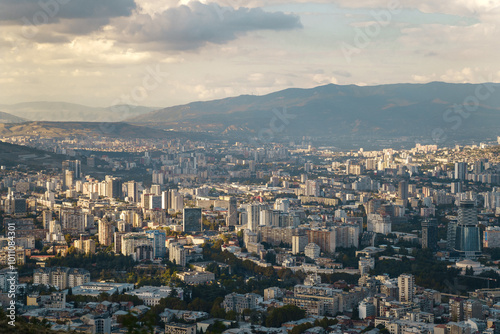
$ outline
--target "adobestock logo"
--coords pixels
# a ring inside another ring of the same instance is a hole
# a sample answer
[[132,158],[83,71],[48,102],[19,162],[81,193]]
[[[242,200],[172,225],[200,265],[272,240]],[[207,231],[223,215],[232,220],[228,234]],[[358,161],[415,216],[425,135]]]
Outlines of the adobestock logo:
[[73,0],[41,0],[36,3],[39,5],[40,9],[34,13],[32,17],[27,17],[25,16],[21,19],[23,23],[22,32],[22,36],[28,39],[34,38],[39,32],[38,26],[47,24],[58,15],[60,11],[62,6],[66,5]]
[[371,44],[375,38],[377,38],[382,33],[383,29],[391,24],[395,16],[401,12],[401,3],[398,1],[390,1],[384,9],[370,11],[370,15],[373,20],[373,22],[361,28],[359,27],[354,27],[355,35],[351,44],[342,41],[341,50],[347,63],[352,63],[352,56],[359,54]]
[[434,128],[431,133],[431,139],[437,144],[442,144],[449,139],[449,135],[459,130],[465,121],[478,110],[481,103],[491,98],[498,89],[498,85],[493,84],[493,78],[491,74],[487,80],[480,79],[483,83],[476,86],[474,93],[469,95],[464,98],[462,104],[456,104],[451,107],[446,109],[442,114],[442,118],[446,126]]
[[291,121],[297,117],[297,115],[288,113],[288,108],[284,107],[280,110],[274,108],[272,111],[272,116],[269,122],[267,127],[262,127],[257,133],[257,138],[250,138],[250,142],[255,145],[266,143],[271,143],[275,139],[276,135],[283,133],[289,124],[290,126]]

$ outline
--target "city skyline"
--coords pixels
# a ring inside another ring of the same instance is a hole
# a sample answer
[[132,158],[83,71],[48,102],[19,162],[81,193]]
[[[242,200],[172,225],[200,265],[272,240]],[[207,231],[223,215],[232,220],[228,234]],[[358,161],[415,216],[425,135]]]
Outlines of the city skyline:
[[[208,327],[206,334],[265,333],[272,334],[311,333],[302,329],[317,326],[313,333],[343,333],[341,321],[356,322],[348,331],[357,334],[370,332],[376,322],[388,329],[424,329],[421,334],[445,334],[446,326],[456,333],[467,334],[475,323],[491,330],[496,320],[489,292],[500,285],[500,226],[500,136],[496,142],[450,147],[416,144],[413,148],[335,151],[306,141],[263,145],[206,138],[113,138],[74,134],[71,140],[64,134],[33,132],[3,137],[0,143],[0,215],[4,235],[0,237],[0,296],[5,303],[3,316],[14,333],[37,329],[37,318],[46,329],[65,331],[73,328],[81,332],[124,333],[141,322],[145,333],[195,333],[198,326]],[[69,313],[74,315],[62,325],[59,320]],[[129,322],[123,315],[138,312]],[[179,324],[172,311],[184,320]],[[210,325],[220,320],[220,328]],[[462,299],[448,297],[462,295]]]

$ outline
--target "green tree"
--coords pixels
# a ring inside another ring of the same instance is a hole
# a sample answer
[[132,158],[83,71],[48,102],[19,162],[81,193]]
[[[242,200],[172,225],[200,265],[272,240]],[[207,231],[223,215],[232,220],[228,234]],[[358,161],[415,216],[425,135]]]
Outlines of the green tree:
[[305,311],[301,309],[294,305],[286,305],[279,308],[272,309],[269,313],[266,319],[265,323],[267,327],[280,327],[284,323],[289,321],[293,321],[301,319],[305,317]]
[[473,276],[474,275],[474,271],[472,267],[466,267],[466,269],[465,274],[471,276]]
[[210,311],[210,314],[215,318],[224,318],[226,317],[226,313],[224,309],[221,306],[223,299],[222,297],[217,297],[219,298],[216,298]]
[[314,325],[309,322],[303,324],[301,324],[294,327],[293,328],[290,333],[291,334],[300,334],[307,330],[308,329],[314,327]]
[[214,323],[207,328],[207,333],[205,334],[219,334],[221,333],[227,329],[225,325],[221,322],[217,320]]
[[227,320],[237,320],[237,318],[238,314],[235,311],[231,310],[227,312],[225,318]]
[[315,320],[314,325],[315,326],[319,326],[325,328],[323,329],[327,329],[330,326],[334,325],[338,323],[338,320],[336,319],[330,319],[326,317],[322,318],[324,319],[318,320],[320,319]]
[[209,302],[201,298],[198,297],[194,299],[188,304],[188,310],[199,311],[210,312],[212,304]]

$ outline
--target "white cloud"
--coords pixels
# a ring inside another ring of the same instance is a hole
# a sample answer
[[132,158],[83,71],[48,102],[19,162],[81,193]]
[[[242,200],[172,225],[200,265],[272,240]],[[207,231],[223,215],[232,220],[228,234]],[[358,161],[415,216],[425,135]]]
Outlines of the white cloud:
[[121,43],[142,44],[158,49],[173,50],[196,50],[208,43],[219,44],[225,44],[250,31],[267,30],[288,30],[302,28],[299,17],[278,12],[266,12],[259,8],[250,9],[246,8],[234,9],[230,7],[220,7],[216,5],[208,5],[196,1],[192,1],[187,5],[169,8],[161,12],[152,14],[138,13],[130,18],[114,20],[111,30],[111,37]]
[[[497,0],[462,0],[446,1],[424,0],[329,0],[315,0],[314,3],[334,4],[344,8],[373,9],[385,9],[397,7],[399,8],[416,9],[426,13],[438,13],[469,16],[467,15],[483,15],[499,9],[500,5]],[[210,0],[210,2],[214,2],[237,8],[243,4],[247,7],[259,7],[271,5],[295,3],[312,3],[308,0],[296,0],[292,1],[286,0]]]
[[334,84],[338,84],[338,80],[333,76],[321,73],[316,74],[312,75],[312,80],[315,84],[316,85],[324,85],[333,83]]

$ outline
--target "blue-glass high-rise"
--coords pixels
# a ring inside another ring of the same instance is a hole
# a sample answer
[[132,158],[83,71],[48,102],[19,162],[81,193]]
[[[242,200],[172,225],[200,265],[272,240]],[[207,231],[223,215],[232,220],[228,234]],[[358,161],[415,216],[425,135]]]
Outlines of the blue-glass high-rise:
[[456,225],[455,248],[462,256],[469,257],[475,257],[481,253],[480,229],[479,229],[477,217],[477,211],[473,201],[461,201],[458,210],[458,217]]
[[165,257],[166,253],[166,245],[165,247],[166,239],[166,235],[165,231],[155,230],[147,230],[146,234],[148,238],[153,239],[153,254],[154,258],[161,258]]

